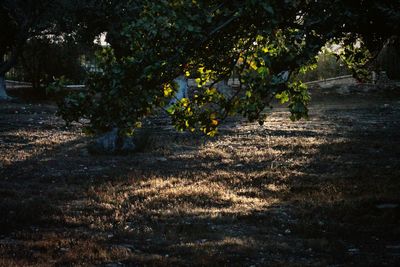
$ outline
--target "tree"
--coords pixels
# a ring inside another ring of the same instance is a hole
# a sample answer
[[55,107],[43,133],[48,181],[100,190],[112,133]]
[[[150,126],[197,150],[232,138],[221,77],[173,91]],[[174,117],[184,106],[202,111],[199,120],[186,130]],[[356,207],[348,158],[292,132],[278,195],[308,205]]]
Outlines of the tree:
[[379,55],[378,55],[377,59],[379,70],[386,71],[389,78],[392,79],[400,79],[400,36],[393,36],[392,38],[388,39]]
[[[85,12],[76,12],[73,21],[77,21],[81,32],[87,32],[89,41],[94,33],[107,32],[107,41],[112,45],[99,52],[101,72],[92,75],[87,81],[88,92],[67,98],[59,113],[69,122],[85,118],[90,120],[89,130],[93,132],[104,132],[116,127],[121,129],[121,134],[130,132],[139,125],[141,120],[158,108],[166,105],[176,90],[175,78],[183,74],[198,81],[198,92],[191,98],[183,98],[167,110],[178,129],[199,130],[213,136],[219,124],[227,116],[238,113],[252,121],[260,120],[273,99],[277,98],[283,103],[287,102],[293,119],[307,118],[307,105],[310,98],[304,85],[299,81],[293,81],[292,74],[306,69],[309,64],[315,61],[315,55],[328,42],[340,43],[343,48],[339,56],[352,68],[354,75],[362,78],[367,62],[376,55],[388,38],[399,33],[400,1],[348,0],[320,1],[302,0],[268,1],[254,0],[228,1],[218,0],[195,1],[191,0],[153,1],[148,0],[140,1],[90,1],[96,4],[84,7],[78,4]],[[238,75],[240,83],[239,89],[229,95],[223,94],[214,86],[216,82],[229,78],[232,72]],[[16,40],[27,38],[16,38],[17,33],[27,31],[13,14],[9,29],[18,25],[18,31],[8,31],[13,44],[6,47],[18,47]],[[2,13],[9,16],[9,9],[3,7]],[[70,4],[76,1],[64,1]]]
[[[68,122],[84,117],[90,120],[89,130],[93,132],[103,132],[118,127],[123,135],[139,125],[141,120],[159,107],[163,107],[176,90],[173,79],[182,74],[197,80],[198,92],[191,99],[183,98],[167,111],[178,129],[199,130],[209,135],[214,135],[221,120],[232,114],[241,114],[251,121],[262,119],[265,109],[269,107],[274,97],[284,103],[288,102],[292,120],[307,117],[307,105],[310,98],[302,82],[289,79],[292,74],[303,70],[314,61],[317,53],[328,42],[340,43],[343,48],[339,56],[351,67],[355,76],[363,78],[365,64],[378,53],[387,39],[399,34],[400,16],[400,1],[345,0],[325,1],[295,0],[277,1],[246,0],[236,1],[195,1],[189,0],[131,1],[123,7],[118,27],[110,34],[111,46],[100,53],[102,72],[89,77],[87,93],[69,97],[62,107],[61,113]],[[215,83],[230,77],[233,71],[238,75],[240,83],[239,89],[229,96],[217,90]]]
[[45,89],[56,79],[64,79],[75,84],[82,84],[86,77],[86,71],[84,64],[87,59],[91,59],[93,57],[96,46],[92,47],[87,47],[83,44],[78,43],[74,40],[56,38],[52,37],[53,38],[38,38],[32,39],[27,42],[21,55],[17,67],[23,68],[23,76],[24,80],[31,81],[33,90]]
[[[0,99],[4,99],[8,98],[5,90],[5,74],[14,66],[24,53],[26,57],[30,50],[29,46],[37,45],[39,49],[43,49],[51,43],[56,41],[60,44],[66,40],[86,46],[93,45],[94,38],[104,31],[106,23],[110,17],[105,14],[108,10],[113,10],[114,3],[107,1],[87,0],[80,1],[76,0],[47,0],[43,1],[27,0],[0,0],[0,18],[1,18],[0,31]],[[31,59],[25,58],[25,62],[29,62]],[[32,72],[28,68],[26,72]],[[40,62],[40,64],[45,64],[45,62]]]
[[2,22],[0,26],[0,35],[2,38],[0,41],[0,98],[8,98],[5,89],[5,75],[16,63],[18,58],[22,51],[23,47],[28,39],[39,35],[50,34],[54,24],[55,14],[49,11],[53,9],[53,1],[20,1],[2,0],[0,6],[0,17],[2,18]]

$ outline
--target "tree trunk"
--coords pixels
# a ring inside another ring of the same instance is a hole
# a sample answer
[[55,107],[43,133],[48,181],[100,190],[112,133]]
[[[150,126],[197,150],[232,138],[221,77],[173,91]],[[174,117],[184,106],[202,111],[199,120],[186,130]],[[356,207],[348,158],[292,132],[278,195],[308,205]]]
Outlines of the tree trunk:
[[0,75],[0,100],[8,100],[11,98],[7,95],[6,88],[6,82],[5,77],[4,75]]
[[19,54],[19,49],[18,47],[14,47],[11,51],[10,57],[6,60],[5,57],[7,52],[2,49],[1,48],[0,55],[0,100],[8,100],[12,98],[7,95],[6,89],[6,85],[5,74],[13,67],[14,67],[17,61],[17,58]]
[[400,37],[394,36],[388,40],[379,54],[377,58],[378,67],[380,67],[380,71],[386,71],[388,78],[395,80],[400,80]]

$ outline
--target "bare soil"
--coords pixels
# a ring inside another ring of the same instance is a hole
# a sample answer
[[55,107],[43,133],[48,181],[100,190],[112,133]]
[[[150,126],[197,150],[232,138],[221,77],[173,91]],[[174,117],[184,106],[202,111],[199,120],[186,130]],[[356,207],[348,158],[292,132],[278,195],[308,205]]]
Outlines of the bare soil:
[[90,139],[82,134],[78,123],[67,129],[56,115],[56,107],[50,103],[0,103],[0,266],[272,266],[398,266],[400,262],[400,89],[368,92],[354,91],[347,94],[338,94],[334,89],[321,91],[314,88],[309,121],[290,122],[286,108],[275,108],[262,127],[239,120],[228,121],[217,138],[208,139],[197,135],[175,132],[161,120],[153,120],[148,132],[150,142],[144,151],[130,156],[94,156],[87,153],[86,145]]

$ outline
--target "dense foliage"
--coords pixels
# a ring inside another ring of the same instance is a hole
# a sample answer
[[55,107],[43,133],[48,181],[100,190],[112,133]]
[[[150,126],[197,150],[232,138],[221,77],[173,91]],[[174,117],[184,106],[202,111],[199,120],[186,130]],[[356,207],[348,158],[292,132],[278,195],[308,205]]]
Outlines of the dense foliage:
[[[140,124],[141,119],[153,112],[155,108],[165,106],[176,90],[173,79],[183,74],[198,82],[198,90],[189,98],[183,98],[167,109],[178,129],[199,130],[209,135],[214,135],[221,120],[232,114],[241,114],[251,121],[260,120],[273,99],[277,98],[283,103],[287,102],[293,119],[307,118],[307,105],[310,98],[304,85],[299,81],[288,79],[291,74],[306,70],[308,65],[315,62],[315,57],[322,47],[329,42],[342,44],[339,55],[357,77],[366,79],[364,69],[369,61],[381,48],[388,38],[399,33],[400,1],[311,1],[307,0],[265,1],[250,0],[244,1],[197,1],[189,0],[161,1],[130,1],[119,9],[124,11],[114,29],[119,30],[110,32],[111,46],[100,53],[103,71],[88,79],[88,92],[68,99],[62,112],[67,121],[77,120],[82,117],[90,120],[90,131],[104,131],[117,126],[127,133]],[[219,91],[215,83],[229,78],[233,72],[239,77],[240,86],[229,94]]]
[[[90,76],[87,83],[88,91],[68,98],[60,110],[67,123],[84,117],[90,121],[89,130],[93,132],[102,132],[117,127],[125,134],[140,126],[140,121],[160,107],[165,107],[178,129],[193,131],[197,129],[209,135],[214,135],[220,122],[229,115],[240,114],[252,121],[258,120],[262,123],[265,112],[275,97],[282,103],[288,103],[292,120],[307,117],[307,105],[310,99],[305,86],[299,81],[293,80],[294,74],[306,70],[310,64],[315,63],[315,57],[326,43],[340,44],[342,48],[337,55],[351,68],[354,75],[362,79],[368,78],[365,71],[371,58],[376,56],[387,39],[394,35],[399,35],[400,15],[400,1],[346,0],[287,0],[283,1],[239,0],[208,0],[204,1],[188,0],[158,0],[94,1],[61,1],[73,15],[67,20],[56,25],[75,25],[74,35],[89,42],[101,32],[106,32],[110,46],[99,52],[101,71]],[[191,97],[181,99],[172,106],[167,106],[177,89],[174,79],[182,74],[197,81],[198,87]],[[228,79],[233,72],[238,78],[240,85],[229,93],[220,91],[215,83]]]

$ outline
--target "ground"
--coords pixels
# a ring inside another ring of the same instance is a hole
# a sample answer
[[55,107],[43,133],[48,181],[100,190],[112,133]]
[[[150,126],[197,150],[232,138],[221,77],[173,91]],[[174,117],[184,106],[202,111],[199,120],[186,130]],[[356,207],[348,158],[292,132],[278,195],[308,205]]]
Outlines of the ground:
[[400,258],[400,89],[365,92],[361,90],[312,90],[313,97],[309,121],[290,122],[286,108],[275,108],[263,127],[234,119],[226,124],[218,137],[210,139],[195,135],[174,132],[160,120],[154,120],[147,131],[147,147],[142,152],[127,156],[94,156],[87,153],[86,144],[90,139],[81,133],[79,124],[66,128],[61,120],[55,116],[56,107],[50,103],[36,102],[0,103],[0,266],[222,266],[397,266]]

